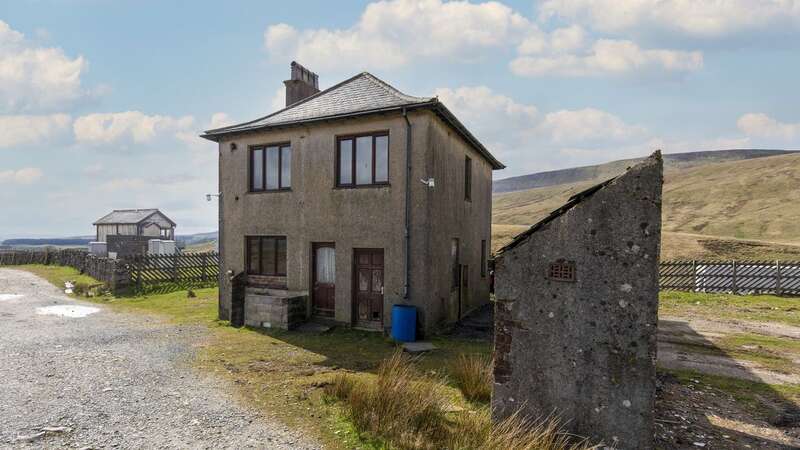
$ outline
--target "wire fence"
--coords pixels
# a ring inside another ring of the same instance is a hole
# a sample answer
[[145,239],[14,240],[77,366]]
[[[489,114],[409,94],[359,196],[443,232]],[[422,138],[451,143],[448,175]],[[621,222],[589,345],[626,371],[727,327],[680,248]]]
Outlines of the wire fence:
[[676,290],[700,292],[723,292],[737,294],[770,294],[790,296],[800,296],[800,262],[794,261],[668,261],[660,263],[660,289],[665,290]]

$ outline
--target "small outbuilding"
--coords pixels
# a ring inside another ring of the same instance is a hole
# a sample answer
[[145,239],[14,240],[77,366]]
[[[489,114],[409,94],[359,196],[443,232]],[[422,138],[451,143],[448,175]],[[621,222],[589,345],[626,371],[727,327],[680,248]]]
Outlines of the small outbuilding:
[[147,253],[148,241],[155,239],[166,240],[174,240],[176,223],[156,208],[150,209],[126,209],[114,210],[93,223],[96,228],[96,242],[106,242],[108,254],[115,254],[119,256],[124,256]]
[[500,250],[496,259],[496,285],[493,414],[497,420],[518,413],[535,419],[554,414],[562,419],[569,432],[620,449],[644,449],[653,447],[658,295],[658,270],[661,226],[662,162],[660,151],[621,175],[573,196],[567,203]]

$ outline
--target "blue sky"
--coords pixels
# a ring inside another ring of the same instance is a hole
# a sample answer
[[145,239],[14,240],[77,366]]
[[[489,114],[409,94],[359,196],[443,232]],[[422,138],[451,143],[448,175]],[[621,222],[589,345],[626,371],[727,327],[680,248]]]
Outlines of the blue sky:
[[800,148],[800,0],[566,0],[479,2],[448,2],[440,0],[395,0],[380,2],[229,2],[173,1],[30,0],[0,3],[0,237],[90,235],[92,221],[115,207],[160,207],[179,224],[179,234],[214,230],[217,214],[214,202],[207,204],[203,194],[217,190],[216,146],[196,137],[205,128],[253,119],[273,111],[282,101],[282,87],[292,58],[318,72],[323,89],[365,69],[412,95],[438,95],[508,167],[497,178],[645,155],[657,148],[670,152],[739,148]]

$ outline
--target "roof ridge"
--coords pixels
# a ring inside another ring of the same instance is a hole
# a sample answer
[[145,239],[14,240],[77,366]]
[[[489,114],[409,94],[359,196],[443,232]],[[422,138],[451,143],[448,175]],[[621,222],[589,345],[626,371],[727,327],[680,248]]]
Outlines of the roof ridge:
[[368,72],[364,71],[359,75],[364,75],[366,78],[375,83],[381,88],[387,92],[393,95],[397,96],[406,101],[418,102],[423,101],[429,101],[434,97],[418,97],[406,94],[383,80],[376,76]]

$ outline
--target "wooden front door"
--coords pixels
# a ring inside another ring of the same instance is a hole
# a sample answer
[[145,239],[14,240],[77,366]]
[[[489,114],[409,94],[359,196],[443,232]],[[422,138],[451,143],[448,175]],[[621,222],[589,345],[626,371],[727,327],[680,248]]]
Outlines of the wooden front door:
[[313,262],[312,267],[312,298],[313,314],[316,316],[327,317],[334,317],[335,313],[335,245],[332,243],[312,243]]
[[379,329],[382,325],[383,314],[384,280],[384,266],[383,249],[354,249],[354,256],[355,267],[354,272],[355,313],[356,325]]

